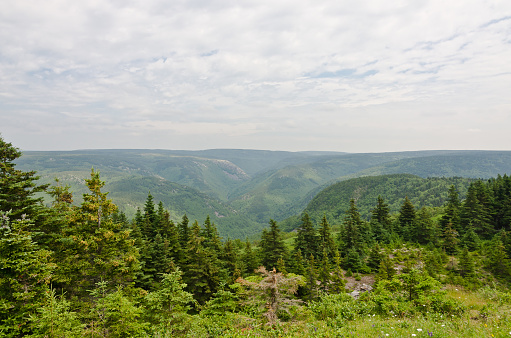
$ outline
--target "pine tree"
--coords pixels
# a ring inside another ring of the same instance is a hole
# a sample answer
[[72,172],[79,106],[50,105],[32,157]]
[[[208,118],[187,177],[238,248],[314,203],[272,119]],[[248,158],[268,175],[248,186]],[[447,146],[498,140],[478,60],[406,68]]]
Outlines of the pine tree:
[[318,274],[318,278],[321,284],[320,285],[322,291],[327,292],[330,286],[331,274],[330,260],[328,256],[328,252],[326,248],[323,251],[322,258],[320,262],[319,270]]
[[35,171],[25,172],[16,169],[14,161],[21,156],[21,151],[10,143],[5,142],[0,136],[0,211],[6,212],[10,212],[9,216],[11,220],[22,219],[22,214],[33,223],[32,227],[39,228],[42,214],[44,210],[42,203],[43,197],[35,197],[36,193],[45,191],[49,185],[37,185],[36,182],[39,178]]
[[345,286],[346,282],[344,278],[343,272],[341,266],[341,258],[338,250],[335,251],[334,260],[334,268],[332,272],[331,279],[331,288],[330,292],[335,293],[341,293],[345,292]]
[[326,250],[327,255],[331,262],[333,261],[335,254],[336,250],[336,246],[332,235],[330,226],[327,220],[325,214],[321,221],[318,231],[318,240],[319,244],[318,248],[318,252],[322,253]]
[[300,249],[297,250],[292,253],[292,258],[289,265],[290,265],[289,270],[293,273],[304,276],[306,271],[305,268],[303,259],[303,255],[301,253]]
[[259,264],[257,258],[257,257],[252,249],[252,245],[248,239],[247,239],[245,243],[245,246],[244,251],[242,256],[242,260],[244,264],[244,273],[249,275],[254,273],[254,271],[258,268]]
[[367,262],[367,266],[373,271],[378,271],[381,262],[384,256],[384,255],[381,251],[381,246],[380,248],[379,244],[375,244],[371,249],[369,253],[368,261]]
[[344,265],[344,269],[354,271],[356,272],[360,272],[362,270],[363,266],[363,262],[358,251],[354,248],[352,248],[348,250],[348,251]]
[[113,222],[111,216],[118,209],[101,189],[105,183],[100,180],[99,173],[92,170],[90,179],[85,180],[90,192],[83,195],[83,202],[79,207],[75,207],[70,215],[69,224],[64,233],[66,245],[65,249],[60,253],[63,257],[63,264],[59,265],[60,278],[67,279],[72,295],[77,292],[82,292],[92,289],[96,283],[102,280],[108,280],[114,285],[127,283],[133,280],[136,272],[139,268],[138,251],[128,229],[122,229],[122,225]]
[[307,264],[306,279],[306,297],[309,303],[318,298],[318,287],[317,283],[318,277],[318,273],[314,257],[312,254],[309,257]]
[[401,207],[400,212],[398,217],[399,225],[399,232],[402,237],[406,240],[416,241],[414,230],[416,221],[416,212],[415,208],[407,196],[406,196],[404,201]]
[[33,224],[31,220],[23,218],[19,220],[10,220],[9,215],[0,211],[0,331],[3,337],[19,337],[29,332],[28,321],[28,316],[35,313],[46,292],[54,270],[56,266],[51,261],[51,252],[40,248],[33,240],[30,232],[28,231]]
[[456,231],[460,232],[462,231],[460,214],[461,212],[461,203],[459,199],[458,191],[454,185],[451,185],[448,192],[448,198],[444,206],[444,215],[441,217],[440,222],[443,232],[447,225],[451,223],[451,227],[455,229]]
[[458,266],[460,271],[461,276],[468,279],[473,278],[475,273],[475,267],[473,259],[468,250],[467,247],[463,247],[459,256],[459,262]]
[[491,221],[491,202],[487,187],[479,180],[471,184],[468,189],[466,198],[462,206],[461,215],[461,220],[463,231],[465,232],[472,228],[480,238],[489,239],[495,233]]
[[261,237],[260,245],[261,251],[261,261],[263,265],[268,269],[272,269],[277,266],[278,259],[282,257],[285,261],[287,257],[287,250],[282,238],[281,232],[277,224],[273,219],[269,221],[270,226],[269,230],[265,229],[264,228]]
[[357,250],[358,252],[362,252],[363,248],[362,249],[363,244],[361,236],[360,229],[362,222],[360,215],[356,207],[354,199],[350,199],[350,206],[346,213],[343,223],[343,227],[340,232],[339,237],[341,245],[341,252],[345,254],[351,249]]
[[302,217],[302,222],[301,226],[297,230],[297,237],[295,238],[295,242],[294,249],[296,250],[300,249],[301,253],[305,259],[311,255],[318,257],[318,238],[316,232],[308,214],[304,213]]
[[433,221],[431,212],[429,208],[423,207],[419,211],[417,215],[414,229],[412,237],[419,243],[423,245],[430,243],[437,244],[439,240],[439,235],[438,228],[434,221]]
[[454,229],[452,228],[451,224],[447,224],[443,234],[443,246],[446,253],[450,254],[454,254],[456,250],[458,242],[459,242],[458,236],[459,236],[458,232]]
[[186,268],[184,272],[184,279],[187,285],[187,291],[193,294],[195,299],[201,304],[204,304],[213,294],[217,292],[219,284],[219,262],[215,252],[203,245],[205,240],[202,235],[201,230],[196,220],[192,226],[189,243],[188,243],[186,256],[188,257]]

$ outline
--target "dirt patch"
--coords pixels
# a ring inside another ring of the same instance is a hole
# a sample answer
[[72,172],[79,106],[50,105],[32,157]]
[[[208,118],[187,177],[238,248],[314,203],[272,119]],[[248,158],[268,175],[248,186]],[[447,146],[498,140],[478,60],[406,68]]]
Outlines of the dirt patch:
[[361,276],[360,282],[354,279],[356,278],[352,277],[345,277],[346,281],[345,289],[349,291],[358,290],[362,289],[362,284],[373,286],[375,282],[374,276],[372,275],[369,275],[365,276]]

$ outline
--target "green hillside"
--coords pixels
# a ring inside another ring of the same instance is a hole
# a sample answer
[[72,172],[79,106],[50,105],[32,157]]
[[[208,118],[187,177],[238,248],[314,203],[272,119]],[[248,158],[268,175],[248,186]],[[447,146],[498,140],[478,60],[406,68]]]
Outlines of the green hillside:
[[[456,177],[452,178],[422,178],[418,176],[407,174],[394,174],[379,176],[361,177],[339,182],[324,189],[313,198],[304,210],[317,223],[325,214],[329,221],[335,224],[341,223],[349,206],[350,199],[355,199],[361,216],[366,219],[370,218],[371,210],[375,207],[378,196],[383,197],[388,205],[391,213],[398,212],[406,195],[417,209],[424,206],[435,207],[441,207],[446,201],[449,187],[454,184],[463,199],[472,179]],[[298,217],[294,217],[283,222],[283,227],[287,229],[295,228],[300,222]]]
[[[295,152],[252,150],[218,149],[198,151],[159,150],[88,150],[57,152],[27,152],[15,162],[21,170],[36,170],[41,177],[40,183],[50,183],[58,176],[62,183],[70,185],[77,203],[81,202],[80,196],[86,191],[84,179],[88,177],[92,167],[101,172],[101,177],[107,184],[107,188],[115,202],[132,218],[137,207],[143,206],[147,194],[151,192],[157,200],[162,200],[167,208],[173,211],[172,217],[183,217],[179,214],[197,215],[199,220],[209,213],[213,218],[214,212],[207,212],[213,201],[226,210],[230,210],[232,215],[218,220],[220,229],[233,229],[223,233],[232,236],[252,233],[266,226],[271,218],[280,221],[301,213],[312,199],[324,188],[336,182],[363,176],[377,176],[387,174],[412,174],[422,177],[452,177],[485,178],[511,172],[511,152],[473,151],[431,151],[355,154],[324,152]],[[163,186],[171,184],[193,188],[185,194],[171,194]],[[161,186],[154,186],[154,182],[160,182]],[[237,232],[237,228],[248,229]],[[228,215],[227,211],[217,212]]]

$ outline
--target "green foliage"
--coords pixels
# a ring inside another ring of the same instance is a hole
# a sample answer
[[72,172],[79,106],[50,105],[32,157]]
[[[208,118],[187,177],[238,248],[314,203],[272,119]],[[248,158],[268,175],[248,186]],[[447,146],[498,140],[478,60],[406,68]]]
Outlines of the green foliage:
[[269,221],[270,226],[269,230],[264,229],[261,235],[261,240],[259,244],[261,251],[261,263],[268,269],[272,269],[277,266],[277,262],[279,258],[287,259],[288,252],[283,240],[281,232],[277,224],[273,219]]
[[66,244],[61,253],[63,262],[60,266],[59,273],[60,280],[66,281],[70,294],[81,293],[92,288],[96,283],[102,280],[107,280],[115,284],[125,284],[132,281],[139,267],[138,250],[134,245],[134,241],[130,237],[130,230],[112,221],[112,214],[116,211],[116,207],[101,189],[105,184],[100,179],[98,173],[91,170],[91,179],[85,180],[90,192],[83,195],[83,202],[80,207],[75,207],[69,216],[68,225],[64,231],[64,235]]
[[46,291],[44,301],[41,307],[37,308],[37,313],[30,316],[32,335],[31,333],[28,337],[36,338],[76,338],[83,337],[84,333],[85,325],[81,323],[76,312],[71,311],[71,303],[65,299],[64,295],[56,296],[56,291],[52,288]]
[[195,303],[193,295],[185,290],[187,285],[182,282],[182,273],[178,268],[174,271],[167,274],[163,274],[161,285],[158,290],[150,292],[144,297],[143,302],[146,308],[145,315],[145,319],[152,325],[150,330],[161,335],[171,336],[185,331],[189,325],[191,319],[187,312],[191,309],[191,305]]
[[51,252],[40,248],[33,240],[29,230],[33,223],[27,219],[9,219],[9,213],[0,212],[0,332],[5,337],[17,337],[29,332],[29,315],[34,314],[43,300],[56,265],[51,262]]

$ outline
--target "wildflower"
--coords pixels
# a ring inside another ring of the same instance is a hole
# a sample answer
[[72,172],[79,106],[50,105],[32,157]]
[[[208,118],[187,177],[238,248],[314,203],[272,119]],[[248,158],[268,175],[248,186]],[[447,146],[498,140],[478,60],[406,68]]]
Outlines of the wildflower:
[[428,336],[432,337],[433,335],[433,333],[428,330]]
[[412,334],[412,336],[416,336],[416,334]]
[[416,330],[419,332],[421,332],[423,330],[419,328],[419,329]]

